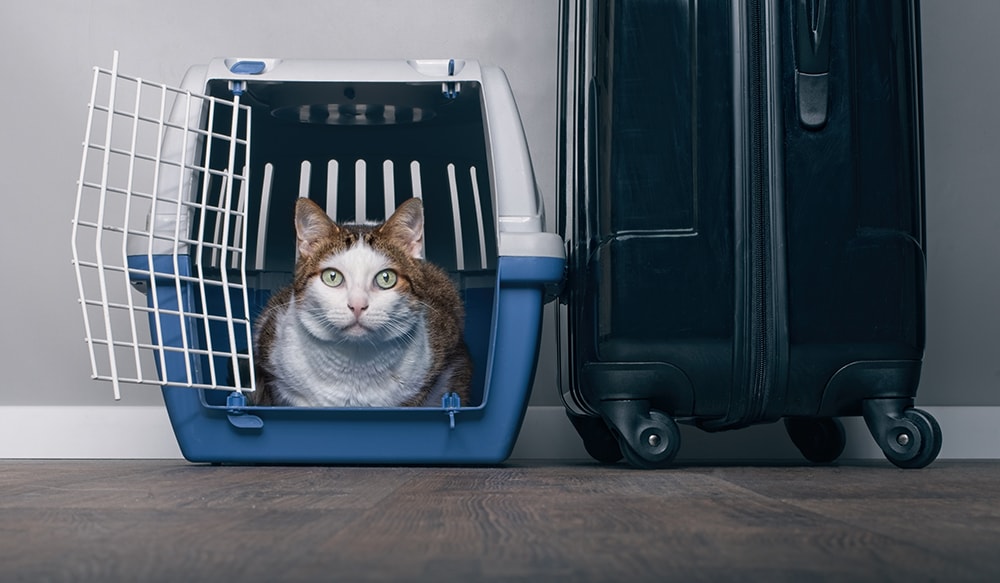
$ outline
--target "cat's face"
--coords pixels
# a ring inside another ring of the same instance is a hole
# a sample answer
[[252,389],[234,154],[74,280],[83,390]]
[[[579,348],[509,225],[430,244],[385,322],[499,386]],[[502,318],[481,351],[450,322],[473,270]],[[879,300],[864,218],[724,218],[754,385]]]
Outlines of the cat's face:
[[359,238],[354,244],[345,250],[330,255],[319,262],[303,293],[298,296],[300,317],[312,334],[324,340],[360,340],[383,341],[404,336],[412,330],[418,316],[416,303],[409,289],[409,282],[400,272],[400,267],[384,254],[366,244],[363,238]]
[[363,226],[337,225],[315,204],[303,198],[296,206],[296,225],[300,257],[296,267],[296,311],[300,320],[311,334],[322,340],[371,343],[401,338],[411,334],[422,315],[422,303],[413,295],[412,284],[413,261],[418,260],[422,253],[422,208],[418,199],[407,201],[383,226]]

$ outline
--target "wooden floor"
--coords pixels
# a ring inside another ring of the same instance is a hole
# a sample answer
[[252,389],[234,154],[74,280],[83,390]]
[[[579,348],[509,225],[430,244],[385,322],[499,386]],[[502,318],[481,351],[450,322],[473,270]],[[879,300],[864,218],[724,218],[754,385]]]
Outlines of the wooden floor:
[[825,467],[793,466],[688,466],[654,472],[584,463],[514,463],[492,468],[214,467],[175,461],[0,461],[0,581],[168,581],[172,582],[337,581],[1000,581],[1000,462],[959,462],[942,460],[923,470],[898,471],[887,463]]

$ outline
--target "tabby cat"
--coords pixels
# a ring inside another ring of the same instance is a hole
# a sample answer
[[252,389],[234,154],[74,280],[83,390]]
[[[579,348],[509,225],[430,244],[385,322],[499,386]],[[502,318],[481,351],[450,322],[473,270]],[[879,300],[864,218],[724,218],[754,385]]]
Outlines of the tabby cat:
[[321,407],[361,407],[440,406],[443,394],[457,392],[465,404],[473,367],[463,336],[464,306],[454,284],[444,271],[423,259],[423,207],[420,198],[408,199],[382,224],[336,224],[315,202],[299,198],[295,211],[298,256],[292,284],[276,293],[258,318],[254,337],[258,387],[253,399],[257,405]]

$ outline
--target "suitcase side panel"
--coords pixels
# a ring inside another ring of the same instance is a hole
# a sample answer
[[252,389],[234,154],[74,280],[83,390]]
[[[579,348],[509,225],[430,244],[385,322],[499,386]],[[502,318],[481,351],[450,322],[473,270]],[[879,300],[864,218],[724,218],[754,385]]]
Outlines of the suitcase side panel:
[[[594,91],[596,134],[592,158],[597,164],[589,201],[578,201],[578,207],[590,208],[590,225],[578,227],[594,234],[583,251],[586,257],[571,286],[575,306],[575,362],[584,372],[578,377],[581,392],[587,400],[647,398],[676,415],[721,415],[729,405],[732,368],[734,324],[733,158],[732,49],[730,10],[726,3],[640,1],[603,3],[598,7],[596,36],[597,58]],[[698,387],[697,404],[690,388]]]
[[915,394],[924,344],[924,231],[917,3],[907,2],[858,2],[830,3],[830,39],[827,119],[822,127],[809,127],[803,120],[801,104],[803,58],[795,36],[795,2],[784,1],[783,57],[791,66],[784,67],[785,133],[784,181],[787,212],[788,307],[790,364],[787,414],[859,414],[861,397],[911,397]]

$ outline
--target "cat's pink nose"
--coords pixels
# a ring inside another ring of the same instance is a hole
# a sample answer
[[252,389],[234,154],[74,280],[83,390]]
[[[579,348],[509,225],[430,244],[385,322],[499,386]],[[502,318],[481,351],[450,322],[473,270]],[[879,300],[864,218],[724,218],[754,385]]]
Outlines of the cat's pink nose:
[[368,310],[368,304],[366,303],[357,302],[356,305],[348,304],[348,308],[352,311],[356,319],[360,319],[364,311]]

